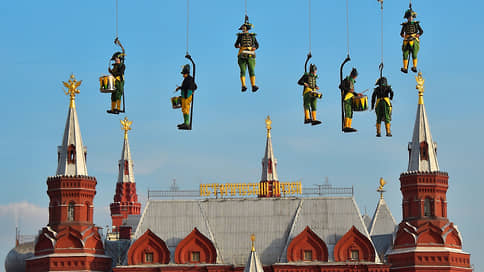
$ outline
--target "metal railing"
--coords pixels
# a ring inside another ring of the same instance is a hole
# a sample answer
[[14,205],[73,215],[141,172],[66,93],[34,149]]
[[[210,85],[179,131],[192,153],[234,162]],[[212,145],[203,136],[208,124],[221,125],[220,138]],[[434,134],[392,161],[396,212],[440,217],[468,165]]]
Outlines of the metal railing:
[[[321,185],[316,185],[316,187],[312,187],[304,188],[303,186],[301,197],[314,196],[354,196],[354,187],[335,187],[329,184],[323,184]],[[159,198],[165,199],[169,198],[174,199],[197,199],[208,198],[210,197],[200,197],[200,190],[152,190],[148,189],[148,199]],[[218,195],[211,198],[244,198],[240,196],[222,196]],[[281,197],[286,197],[282,193]],[[286,196],[291,197],[295,195],[290,195],[291,196]]]

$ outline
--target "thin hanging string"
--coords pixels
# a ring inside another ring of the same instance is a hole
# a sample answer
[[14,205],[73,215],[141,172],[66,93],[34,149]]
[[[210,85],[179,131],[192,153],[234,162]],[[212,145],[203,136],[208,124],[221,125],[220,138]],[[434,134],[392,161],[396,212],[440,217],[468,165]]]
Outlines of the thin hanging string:
[[189,48],[189,0],[187,0],[187,15],[186,32],[186,53],[188,56]]
[[247,0],[245,0],[245,14],[247,17]]
[[346,0],[346,20],[347,36],[347,52],[348,56],[350,55],[349,40],[350,37],[349,32],[349,5],[348,0]]
[[116,38],[118,38],[118,0],[116,0]]
[[383,65],[384,61],[384,41],[383,20],[383,0],[381,2],[381,65]]
[[309,24],[308,22],[309,29],[309,53],[311,53],[311,0],[308,0],[309,4],[308,15]]

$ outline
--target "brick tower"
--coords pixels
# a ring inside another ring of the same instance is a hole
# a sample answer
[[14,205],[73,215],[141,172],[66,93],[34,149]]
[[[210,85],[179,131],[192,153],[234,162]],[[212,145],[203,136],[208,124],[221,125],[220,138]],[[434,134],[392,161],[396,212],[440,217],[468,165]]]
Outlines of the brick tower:
[[266,120],[267,136],[267,140],[266,144],[265,155],[262,161],[262,172],[260,184],[260,192],[259,197],[281,197],[279,182],[276,169],[277,161],[274,156],[272,147],[271,134],[271,121],[269,115]]
[[391,272],[461,271],[472,271],[470,264],[470,255],[462,250],[462,237],[458,229],[447,217],[447,207],[446,194],[448,187],[448,173],[440,171],[437,159],[437,145],[433,142],[423,100],[424,80],[420,72],[417,78],[419,94],[418,106],[412,141],[408,144],[409,156],[409,162],[407,171],[401,174],[400,179],[403,198],[402,206],[403,210],[403,220],[399,225],[394,240],[393,248],[388,254],[388,260],[392,264]]
[[129,239],[131,230],[122,231],[120,227],[125,219],[130,215],[140,215],[141,204],[138,201],[138,197],[136,191],[136,185],[133,172],[133,163],[131,156],[128,138],[128,131],[131,130],[131,124],[133,123],[126,118],[121,121],[122,129],[124,132],[124,140],[121,158],[118,163],[119,168],[118,179],[116,186],[116,191],[113,202],[110,206],[113,230],[114,233],[119,233],[121,239]]
[[49,224],[41,230],[35,244],[35,256],[27,260],[27,271],[33,272],[42,271],[109,271],[111,266],[111,258],[105,255],[99,230],[93,223],[93,200],[96,193],[96,178],[88,176],[86,164],[86,149],[83,145],[75,105],[75,95],[79,92],[78,88],[81,83],[72,75],[70,80],[64,84],[69,90],[65,93],[70,96],[70,104],[62,144],[58,149],[58,164],[56,175],[47,179],[47,193],[50,199],[49,208]]

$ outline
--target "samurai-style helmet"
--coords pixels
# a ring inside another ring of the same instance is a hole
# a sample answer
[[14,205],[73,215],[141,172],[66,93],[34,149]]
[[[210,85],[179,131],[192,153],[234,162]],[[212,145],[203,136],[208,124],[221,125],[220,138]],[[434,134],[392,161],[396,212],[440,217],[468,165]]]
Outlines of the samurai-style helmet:
[[190,72],[190,66],[189,64],[185,64],[182,69],[181,74],[189,74]]
[[418,14],[411,9],[409,9],[405,11],[404,17],[405,19],[410,17],[415,18],[416,18],[417,15]]
[[114,59],[118,58],[122,61],[124,61],[124,56],[126,55],[121,52],[117,52],[115,53],[114,53],[111,59],[112,60],[116,60]]
[[315,64],[310,64],[309,69],[310,73],[312,73],[317,70],[317,68]]
[[385,86],[387,85],[387,81],[386,77],[382,77],[378,79],[377,80],[375,84],[375,85],[380,86]]
[[353,77],[357,77],[358,76],[358,72],[356,68],[353,68],[351,71],[350,76]]

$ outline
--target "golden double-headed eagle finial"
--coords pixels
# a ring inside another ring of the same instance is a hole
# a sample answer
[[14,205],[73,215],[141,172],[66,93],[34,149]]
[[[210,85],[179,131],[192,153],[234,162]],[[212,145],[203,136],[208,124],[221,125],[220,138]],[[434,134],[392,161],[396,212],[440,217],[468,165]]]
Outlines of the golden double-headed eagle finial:
[[63,82],[64,87],[68,90],[64,90],[64,92],[65,94],[70,96],[70,108],[75,108],[75,98],[76,94],[79,94],[80,92],[78,88],[81,85],[82,81],[83,80],[77,81],[74,75],[72,73],[70,77],[71,78],[67,81],[69,82]]
[[416,89],[418,90],[419,98],[419,104],[424,104],[423,99],[424,88],[424,84],[425,80],[422,75],[422,72],[419,72],[415,77],[417,84]]
[[132,121],[129,121],[126,116],[124,119],[125,120],[120,120],[121,126],[121,128],[124,132],[124,137],[127,138],[128,131],[131,130]]
[[272,128],[271,126],[272,122],[269,115],[268,115],[266,119],[265,120],[267,132],[268,137],[270,137],[270,131]]
[[256,238],[254,234],[251,235],[252,246],[251,251],[255,251],[255,238]]
[[384,187],[385,184],[387,184],[385,180],[381,177],[379,181],[379,185],[380,183],[378,190],[377,188],[377,192],[380,192],[382,200],[383,198],[383,192],[385,192]]

